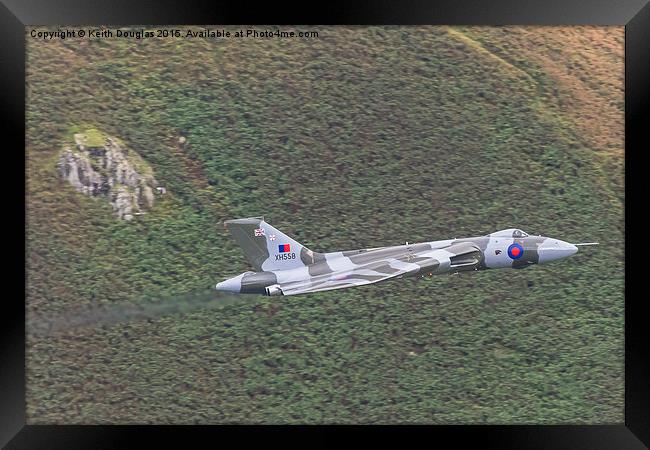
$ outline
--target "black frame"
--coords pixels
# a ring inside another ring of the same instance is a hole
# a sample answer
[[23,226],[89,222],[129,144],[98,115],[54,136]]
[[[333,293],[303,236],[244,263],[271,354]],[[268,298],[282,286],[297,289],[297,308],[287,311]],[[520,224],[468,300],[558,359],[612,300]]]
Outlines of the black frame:
[[[2,88],[2,121],[10,133],[4,136],[5,157],[11,158],[5,172],[15,177],[4,189],[17,236],[22,233],[25,214],[24,193],[20,197],[21,175],[25,168],[19,149],[24,148],[25,128],[25,25],[148,24],[437,24],[460,25],[625,25],[625,111],[626,171],[625,216],[628,237],[648,232],[646,228],[630,234],[639,213],[634,213],[632,205],[640,205],[642,188],[640,159],[649,147],[644,139],[644,129],[650,122],[648,106],[650,95],[650,4],[645,0],[626,0],[618,2],[575,0],[534,1],[502,0],[487,2],[479,0],[429,2],[425,0],[360,2],[324,2],[317,10],[291,9],[281,10],[267,3],[258,5],[217,3],[204,0],[191,2],[118,0],[103,2],[96,0],[3,0],[0,10],[0,77]],[[462,442],[470,440],[489,447],[508,448],[566,448],[579,449],[643,448],[650,443],[650,357],[647,344],[650,340],[641,309],[645,297],[634,288],[640,279],[638,272],[642,266],[640,252],[632,250],[626,240],[625,359],[625,423],[620,425],[480,426],[393,427],[400,439],[422,429],[434,440],[446,437]],[[25,243],[6,232],[4,244],[11,243],[12,258],[4,258],[9,276],[15,288],[15,296],[5,296],[2,309],[3,320],[0,371],[0,445],[10,448],[109,448],[129,446],[135,438],[145,438],[147,443],[168,441],[176,435],[184,439],[236,433],[239,438],[255,435],[249,428],[197,426],[191,427],[147,426],[37,426],[25,424],[25,346],[24,303],[17,299],[26,286],[18,281],[25,277]],[[291,431],[331,431],[351,427],[291,427]],[[254,431],[274,431],[278,428],[256,426]]]

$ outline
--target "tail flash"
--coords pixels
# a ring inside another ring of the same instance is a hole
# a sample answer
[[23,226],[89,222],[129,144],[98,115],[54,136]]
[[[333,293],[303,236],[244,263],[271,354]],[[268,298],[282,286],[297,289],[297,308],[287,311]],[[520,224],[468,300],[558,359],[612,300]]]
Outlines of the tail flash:
[[236,242],[242,249],[255,271],[276,270],[284,270],[307,266],[313,263],[319,254],[314,252],[272,226],[265,222],[263,218],[247,218],[224,221],[224,224]]

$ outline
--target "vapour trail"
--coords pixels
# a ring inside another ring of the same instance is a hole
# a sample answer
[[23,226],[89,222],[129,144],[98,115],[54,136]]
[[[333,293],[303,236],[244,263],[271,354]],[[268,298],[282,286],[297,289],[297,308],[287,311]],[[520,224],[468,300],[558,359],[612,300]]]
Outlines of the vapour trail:
[[46,336],[78,328],[111,325],[133,321],[151,319],[168,315],[189,313],[201,309],[218,309],[237,304],[248,303],[252,304],[259,303],[262,297],[258,296],[226,294],[210,290],[200,290],[173,296],[160,297],[156,299],[143,299],[107,306],[87,307],[72,309],[63,313],[32,315],[28,315],[27,326],[27,333],[37,336]]

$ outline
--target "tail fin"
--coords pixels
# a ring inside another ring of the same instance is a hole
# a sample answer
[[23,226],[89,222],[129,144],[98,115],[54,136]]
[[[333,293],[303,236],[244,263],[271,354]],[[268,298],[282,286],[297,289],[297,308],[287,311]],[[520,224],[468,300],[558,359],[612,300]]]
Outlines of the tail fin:
[[313,252],[301,244],[265,222],[263,218],[246,218],[240,219],[228,220],[224,222],[225,227],[229,230],[236,243],[241,247],[245,255],[253,267],[255,271],[276,270],[284,270],[307,266],[317,261],[320,254]]

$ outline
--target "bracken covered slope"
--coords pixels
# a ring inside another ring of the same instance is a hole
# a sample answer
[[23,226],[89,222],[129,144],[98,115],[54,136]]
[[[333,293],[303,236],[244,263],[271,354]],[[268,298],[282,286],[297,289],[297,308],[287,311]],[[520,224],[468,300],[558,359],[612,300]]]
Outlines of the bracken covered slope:
[[[420,280],[397,280],[369,287],[286,298],[266,298],[226,307],[67,330],[48,336],[28,335],[27,388],[28,423],[620,423],[623,419],[624,194],[623,189],[623,28],[593,27],[555,28],[318,27],[318,39],[131,39],[40,41],[27,37],[27,276],[28,328],[42,318],[74,310],[173,296],[201,288],[248,269],[244,257],[219,223],[225,219],[259,215],[314,250],[331,251],[484,234],[511,226],[573,242],[600,241],[568,260],[520,271],[504,270]],[[109,203],[81,195],[57,176],[56,161],[61,148],[78,132],[89,127],[119,138],[150,165],[159,184],[168,190],[146,214],[128,222],[116,218]]]

